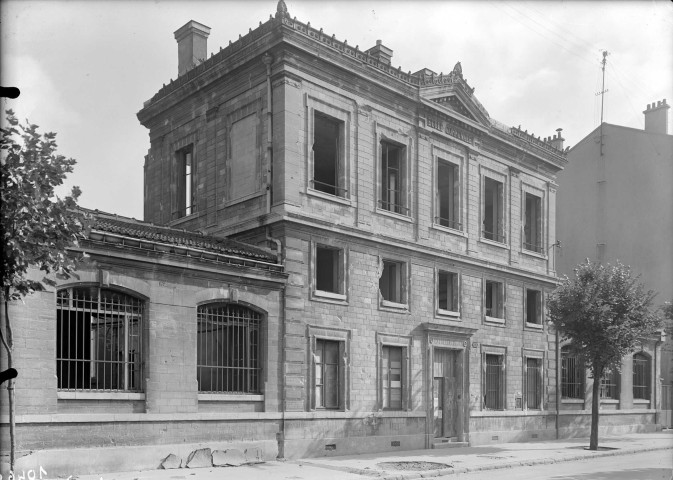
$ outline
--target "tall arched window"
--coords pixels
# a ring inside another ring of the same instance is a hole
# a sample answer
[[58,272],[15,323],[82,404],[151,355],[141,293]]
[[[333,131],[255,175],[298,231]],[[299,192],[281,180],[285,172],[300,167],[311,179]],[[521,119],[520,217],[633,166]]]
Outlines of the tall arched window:
[[650,360],[648,356],[643,353],[637,353],[633,355],[633,399],[639,399],[650,400]]
[[568,346],[564,346],[561,350],[562,365],[561,366],[561,382],[562,398],[579,399],[583,399],[585,390],[585,370],[583,362],[575,355],[571,353]]
[[58,388],[64,390],[130,391],[137,392],[142,390],[142,345],[144,301],[130,295],[109,289],[102,289],[96,286],[60,289],[57,294],[57,350],[56,348]]
[[259,353],[261,315],[248,307],[234,304],[219,303],[199,306],[197,310],[198,324],[197,349],[197,379],[199,392],[210,393],[259,393],[260,362]]

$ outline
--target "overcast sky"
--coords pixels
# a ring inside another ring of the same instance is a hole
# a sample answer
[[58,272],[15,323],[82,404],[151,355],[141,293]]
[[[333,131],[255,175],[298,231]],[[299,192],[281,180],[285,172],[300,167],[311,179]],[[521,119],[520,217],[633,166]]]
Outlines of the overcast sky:
[[[425,67],[437,72],[449,73],[458,60],[462,63],[463,74],[492,118],[511,126],[518,126],[544,138],[561,128],[568,147],[574,145],[600,123],[601,51],[607,50],[605,122],[643,129],[645,105],[665,98],[673,104],[673,3],[667,0],[628,2],[479,2],[287,1],[289,14],[366,51],[379,39],[393,51],[392,64],[412,73]],[[177,45],[172,33],[192,18],[212,28],[208,43],[209,55],[268,19],[276,10],[275,0],[245,2],[221,1],[48,1],[4,0],[0,3],[1,27],[1,81],[3,86],[19,86],[22,95],[16,100],[2,99],[2,109],[11,108],[46,131],[56,132],[60,153],[78,161],[67,183],[82,187],[81,205],[142,219],[144,157],[149,146],[148,132],[135,117],[145,101],[177,75]]]

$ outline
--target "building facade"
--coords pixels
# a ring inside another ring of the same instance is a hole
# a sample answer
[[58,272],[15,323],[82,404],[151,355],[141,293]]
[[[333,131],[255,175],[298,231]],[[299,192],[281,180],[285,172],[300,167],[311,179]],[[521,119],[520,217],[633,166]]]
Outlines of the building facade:
[[[630,266],[647,288],[658,293],[654,304],[661,305],[673,299],[673,194],[670,181],[673,176],[673,136],[668,133],[669,106],[665,99],[648,105],[644,112],[644,130],[603,123],[568,151],[568,166],[559,174],[558,211],[558,235],[564,245],[557,255],[558,273],[572,276],[573,268],[587,258],[604,263],[619,261]],[[608,386],[603,391],[603,408],[616,410],[613,415],[639,408],[659,413],[662,408],[668,411],[664,418],[657,418],[656,423],[671,427],[673,368],[672,360],[673,346],[669,337],[663,347],[661,337],[645,344],[642,351],[623,359],[620,373],[615,372],[610,380],[603,380]]]

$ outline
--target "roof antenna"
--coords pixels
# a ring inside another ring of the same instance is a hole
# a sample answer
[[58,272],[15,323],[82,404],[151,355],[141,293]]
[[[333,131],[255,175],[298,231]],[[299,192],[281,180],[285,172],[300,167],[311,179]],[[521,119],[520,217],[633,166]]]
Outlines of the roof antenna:
[[606,49],[601,53],[603,54],[602,67],[602,90],[595,95],[601,95],[601,110],[600,133],[600,156],[603,156],[603,124],[604,102],[604,94],[609,91],[605,87],[605,66],[607,61],[607,57],[609,53]]

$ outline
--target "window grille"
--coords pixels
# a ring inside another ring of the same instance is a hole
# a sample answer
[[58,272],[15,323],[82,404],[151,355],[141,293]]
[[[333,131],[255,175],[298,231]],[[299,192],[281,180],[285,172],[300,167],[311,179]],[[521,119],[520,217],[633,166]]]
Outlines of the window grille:
[[496,410],[504,410],[504,363],[502,355],[485,354],[484,363],[484,405],[485,409]]
[[541,409],[542,401],[542,384],[543,380],[542,375],[542,360],[537,358],[526,358],[525,376],[526,388],[525,386],[526,396],[526,409]]
[[602,399],[618,399],[617,382],[617,376],[616,372],[611,369],[606,369],[600,379],[600,388],[599,397]]
[[580,399],[584,398],[585,385],[584,381],[585,377],[585,370],[583,362],[575,355],[571,354],[568,347],[562,347],[561,351],[562,361],[562,376],[561,380],[562,398]]
[[383,384],[382,392],[383,396],[383,408],[390,409],[402,409],[402,395],[403,390],[402,386],[403,366],[403,347],[382,346],[382,371],[381,373]]
[[138,392],[142,390],[142,342],[144,302],[129,295],[111,290],[94,287],[86,288],[68,288],[57,291],[57,341],[56,364],[58,383],[58,389],[78,391],[115,391]]
[[259,349],[261,315],[247,307],[233,304],[215,304],[199,306],[197,310],[198,326],[197,353],[197,377],[199,393],[245,393],[254,394],[260,392],[259,385],[260,372]]
[[649,360],[647,356],[641,353],[636,353],[633,357],[633,399],[643,399],[648,400],[650,399],[649,364]]

